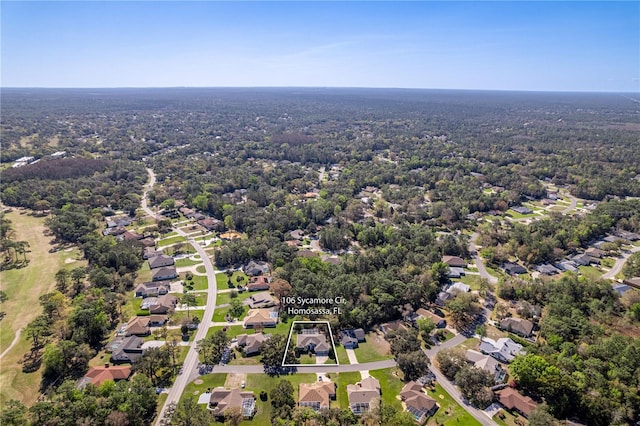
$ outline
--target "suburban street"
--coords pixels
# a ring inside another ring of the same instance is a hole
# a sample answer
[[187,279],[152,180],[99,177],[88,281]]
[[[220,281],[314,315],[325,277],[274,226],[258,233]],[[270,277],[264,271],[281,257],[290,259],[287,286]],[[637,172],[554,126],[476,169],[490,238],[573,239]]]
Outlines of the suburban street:
[[634,246],[632,249],[622,255],[622,257],[618,258],[611,269],[602,275],[602,279],[614,279],[617,274],[621,271],[624,265],[630,256],[634,253],[640,251],[640,247]]
[[[203,247],[178,228],[173,228],[178,234],[186,237],[188,242],[192,245],[201,258],[205,267],[208,284],[208,294],[207,301],[203,316],[203,320],[199,325],[193,340],[190,344],[188,353],[182,367],[182,373],[178,375],[173,385],[169,390],[168,396],[164,404],[157,417],[155,425],[159,425],[165,414],[167,408],[172,402],[177,404],[186,386],[197,374],[196,370],[199,363],[198,353],[196,349],[196,342],[205,338],[210,326],[210,321],[205,321],[206,318],[213,318],[216,302],[216,288],[215,269]],[[147,168],[149,176],[149,182],[145,188],[141,204],[144,211],[153,218],[160,219],[149,207],[147,202],[148,193],[153,187],[156,181],[155,175],[151,169]]]
[[479,253],[475,244],[476,241],[479,236],[478,232],[474,232],[471,237],[469,241],[468,249],[472,256],[478,269],[479,274],[482,278],[487,279],[490,283],[495,284],[498,282],[498,278],[495,277],[489,274]]
[[[351,372],[357,372],[363,370],[375,370],[396,367],[396,360],[390,359],[389,360],[377,361],[368,363],[356,364],[327,365],[325,366],[306,366],[302,364],[296,368],[298,373],[328,373]],[[213,373],[244,373],[249,374],[264,373],[264,365],[216,365],[213,369]]]
[[468,338],[461,334],[457,334],[456,336],[438,346],[434,346],[429,349],[424,351],[431,361],[430,369],[436,377],[437,382],[450,394],[453,399],[471,415],[482,424],[486,426],[494,426],[497,424],[482,411],[466,403],[457,387],[452,383],[433,365],[433,361],[437,353],[441,350],[455,347],[465,341]]

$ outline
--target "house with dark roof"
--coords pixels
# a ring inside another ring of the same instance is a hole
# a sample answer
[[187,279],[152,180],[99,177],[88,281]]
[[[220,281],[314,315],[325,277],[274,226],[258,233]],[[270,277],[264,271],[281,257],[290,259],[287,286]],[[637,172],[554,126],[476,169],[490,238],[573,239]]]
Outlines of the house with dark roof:
[[174,265],[169,267],[163,267],[153,270],[152,281],[161,281],[170,280],[178,277],[179,276]]
[[632,287],[640,289],[640,277],[632,277],[634,278],[629,278],[624,280],[623,282],[628,285]]
[[587,266],[593,263],[598,263],[600,262],[596,259],[592,258],[592,257],[585,253],[581,254],[579,254],[572,257],[571,260],[577,264],[581,266]]
[[175,265],[175,261],[173,257],[168,255],[160,254],[161,255],[154,256],[148,259],[148,262],[150,269],[154,269],[159,268]]
[[552,265],[548,264],[541,264],[543,265],[538,265],[534,268],[542,274],[550,276],[553,275],[560,273],[561,271],[557,268]]
[[531,321],[525,319],[515,318],[505,318],[499,322],[500,329],[517,334],[523,337],[530,337],[533,331],[534,325]]
[[144,352],[142,348],[143,340],[137,336],[130,336],[126,337],[118,337],[107,346],[111,351],[111,361],[115,363],[130,363],[134,362],[142,356]]
[[463,268],[459,267],[449,267],[447,274],[448,278],[460,278],[465,275],[465,272]]
[[214,416],[218,418],[224,418],[226,411],[240,410],[244,419],[251,419],[254,415],[256,411],[255,402],[256,398],[252,392],[239,389],[230,389],[223,387],[216,387],[211,391],[209,400],[208,409],[212,411]]
[[198,220],[197,223],[203,227],[208,231],[221,230],[223,230],[223,224],[221,221],[214,218],[203,218],[205,219]]
[[175,308],[178,302],[178,298],[170,294],[166,294],[161,296],[155,297],[150,297],[144,298],[139,309],[144,310],[149,310],[150,314],[166,314],[172,312]]
[[414,381],[410,381],[402,389],[400,393],[400,397],[403,403],[404,410],[410,413],[419,424],[423,424],[426,420],[436,412],[439,407],[438,406],[435,400],[423,392],[423,386]]
[[347,349],[354,349],[358,347],[360,342],[365,342],[366,340],[365,331],[361,328],[356,329],[348,329],[340,331],[339,336],[340,344]]
[[83,389],[87,384],[91,384],[95,386],[99,386],[107,380],[115,381],[126,380],[131,376],[132,372],[131,366],[123,365],[125,366],[113,366],[106,362],[103,366],[97,366],[91,367],[85,375],[80,379],[76,385],[77,389]]
[[299,386],[299,401],[298,405],[301,407],[310,407],[315,411],[319,411],[323,409],[330,409],[330,400],[335,400],[336,396],[336,387],[335,383],[328,381],[319,381],[310,384],[302,383]]
[[137,233],[133,231],[125,231],[125,232],[115,238],[122,240],[123,241],[135,241],[143,239],[145,237],[141,234]]
[[363,414],[369,411],[373,401],[380,398],[380,384],[378,380],[371,376],[370,376],[355,384],[347,384],[347,393],[350,409],[354,414],[359,415]]
[[132,221],[133,221],[132,218],[128,217],[118,217],[116,218],[112,218],[108,220],[107,221],[107,228],[125,227],[131,225]]
[[271,338],[271,334],[255,333],[257,334],[241,334],[236,337],[237,341],[237,347],[243,348],[243,352],[245,356],[250,356],[255,355],[260,353],[261,347],[264,342],[270,338]]
[[514,275],[525,274],[527,271],[524,267],[518,264],[508,262],[508,263],[503,264],[503,270],[510,275]]
[[508,387],[496,392],[496,394],[501,405],[510,410],[516,411],[526,417],[528,417],[537,405],[530,397],[525,397],[513,388]]
[[510,208],[514,211],[523,215],[532,214],[533,212],[530,208],[522,206],[517,206]]
[[615,284],[612,286],[613,290],[617,292],[621,297],[627,292],[632,289],[632,287],[626,284],[622,284],[618,283],[619,284]]
[[585,255],[586,254],[593,258],[598,258],[598,259],[603,257],[607,254],[604,251],[594,247],[590,247],[585,251]]
[[147,260],[153,257],[158,256],[163,254],[162,251],[157,250],[153,247],[145,247],[145,248],[143,252],[143,259]]
[[442,261],[451,267],[455,267],[462,268],[466,267],[466,263],[461,257],[455,256],[443,256]]

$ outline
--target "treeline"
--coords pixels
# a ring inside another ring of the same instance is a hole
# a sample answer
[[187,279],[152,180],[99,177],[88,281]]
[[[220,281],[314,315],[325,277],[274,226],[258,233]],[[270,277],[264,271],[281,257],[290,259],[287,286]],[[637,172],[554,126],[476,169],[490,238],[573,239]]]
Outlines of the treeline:
[[109,207],[115,210],[120,209],[133,213],[139,205],[142,187],[146,180],[146,172],[143,165],[128,161],[97,160],[85,158],[70,158],[51,161],[43,161],[30,165],[14,169],[9,169],[1,173],[0,194],[4,203],[11,206],[20,206],[42,211],[54,208],[59,209],[67,205],[81,205],[88,209]]
[[481,241],[483,246],[488,247],[482,251],[488,259],[497,264],[504,262],[511,256],[516,256],[527,264],[536,264],[557,260],[571,253],[575,253],[577,249],[586,247],[589,243],[617,229],[633,232],[640,232],[640,200],[631,200],[619,201],[613,200],[598,205],[594,211],[582,217],[564,216],[560,214],[551,214],[552,217],[534,221],[528,225],[516,223],[500,228],[496,228],[489,225],[481,227]]
[[510,369],[519,388],[537,399],[544,399],[556,418],[577,418],[589,425],[630,424],[640,414],[640,398],[637,393],[640,377],[640,340],[634,337],[640,328],[639,319],[632,307],[638,304],[638,297],[632,292],[621,300],[608,282],[594,282],[572,275],[550,282],[514,280],[508,280],[500,285],[498,295],[509,300],[525,301],[544,308],[540,323],[541,339],[534,345],[529,346],[527,355],[519,357],[511,364]]

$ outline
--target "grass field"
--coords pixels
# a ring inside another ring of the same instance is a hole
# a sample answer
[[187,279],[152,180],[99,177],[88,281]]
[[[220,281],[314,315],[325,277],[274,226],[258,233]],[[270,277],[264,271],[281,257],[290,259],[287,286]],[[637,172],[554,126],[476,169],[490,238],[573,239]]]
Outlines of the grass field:
[[171,237],[162,239],[158,241],[158,246],[161,247],[165,247],[171,244],[177,243],[180,242],[184,242],[186,241],[185,237],[178,235],[176,235]]
[[398,368],[375,370],[370,371],[370,375],[374,377],[380,381],[381,393],[382,393],[381,397],[383,404],[391,405],[401,410],[401,401],[395,397],[400,394],[400,392],[404,384],[401,379],[402,374]]
[[340,373],[331,373],[329,378],[337,384],[336,401],[340,408],[349,408],[348,397],[346,387],[349,384],[354,384],[361,380],[361,376],[359,372],[344,372]]
[[[208,281],[206,276],[202,276],[194,275],[192,280],[193,284],[193,290],[208,290]],[[184,281],[186,274],[180,274],[181,278]]]
[[597,280],[598,279],[602,276],[602,272],[593,266],[579,266],[579,270],[580,274],[581,274],[589,279],[593,280]]
[[[248,283],[247,277],[243,272],[239,271],[235,271],[231,277],[231,281],[234,286],[236,286],[239,284],[246,285],[247,281]],[[227,284],[229,277],[224,273],[216,274],[216,285],[218,290],[222,290],[231,288]],[[239,283],[236,278],[240,276],[245,279]]]
[[[37,316],[42,310],[39,304],[39,297],[54,289],[54,275],[61,268],[71,269],[82,266],[86,266],[86,262],[75,260],[81,256],[78,249],[65,250],[49,254],[51,236],[45,236],[44,218],[36,218],[15,210],[6,216],[12,222],[17,240],[27,241],[29,245],[27,256],[29,263],[25,268],[0,271],[0,288],[7,293],[8,299],[1,308],[7,314],[0,323],[0,353],[10,346],[18,330],[23,328]],[[13,348],[3,356],[0,362],[0,406],[4,405],[7,399],[17,399],[31,405],[39,395],[38,391],[41,377],[40,372],[26,374],[22,373],[20,361],[23,355],[30,350],[30,343],[22,335]]]
[[199,273],[206,273],[206,269],[204,265],[200,265],[196,267],[196,271]]
[[[231,292],[227,292],[223,293],[219,293],[217,296],[216,301],[217,305],[221,305],[228,304],[233,300],[231,297]],[[242,293],[237,293],[237,297],[235,299],[242,301],[251,297],[254,293],[246,292],[246,291]]]
[[365,363],[384,360],[393,358],[393,356],[378,346],[370,342],[361,342],[355,350],[354,350],[359,363]]
[[436,412],[434,416],[429,419],[427,424],[448,425],[457,425],[480,426],[481,424],[461,407],[439,384],[435,384],[435,390],[427,389],[427,394],[436,400],[440,408]]
[[346,365],[350,364],[346,351],[344,347],[340,345],[337,345],[335,351],[340,365]]
[[202,261],[200,260],[193,260],[189,258],[182,258],[184,259],[179,259],[175,261],[175,266],[177,267],[181,267],[197,265],[202,263]]

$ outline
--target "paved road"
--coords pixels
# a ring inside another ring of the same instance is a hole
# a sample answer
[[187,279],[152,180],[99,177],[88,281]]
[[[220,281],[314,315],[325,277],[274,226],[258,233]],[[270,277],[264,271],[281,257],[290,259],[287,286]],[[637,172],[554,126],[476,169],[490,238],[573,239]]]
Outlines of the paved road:
[[[198,355],[195,342],[205,338],[210,324],[210,320],[213,316],[216,304],[216,280],[215,276],[216,272],[210,260],[208,255],[200,244],[191,238],[184,232],[179,229],[174,227],[174,229],[178,234],[186,237],[188,242],[192,245],[201,258],[205,267],[209,288],[206,306],[203,315],[203,320],[199,325],[194,338],[189,346],[189,350],[182,367],[182,373],[178,375],[173,385],[169,390],[168,397],[158,415],[155,425],[159,425],[165,414],[167,408],[169,404],[178,402],[186,386],[197,374],[197,366],[199,362]],[[153,218],[159,219],[160,217],[149,208],[147,203],[148,193],[153,187],[156,181],[155,175],[151,169],[147,168],[149,176],[149,182],[145,188],[141,204],[144,211]]]
[[[362,370],[373,370],[391,368],[395,367],[397,364],[395,360],[392,359],[388,360],[365,363],[355,364],[328,365],[324,366],[309,366],[301,365],[297,367],[297,373],[324,373],[347,372],[358,372]],[[264,373],[264,369],[262,365],[216,365],[212,372],[215,373],[244,373],[249,374]]]
[[471,237],[469,241],[468,249],[470,253],[473,253],[473,258],[478,269],[479,275],[483,278],[487,279],[490,283],[495,284],[498,282],[498,278],[495,277],[489,274],[485,267],[484,262],[479,253],[475,244],[476,241],[479,236],[478,232],[474,232]]
[[440,350],[451,348],[456,346],[465,341],[468,338],[458,333],[456,336],[438,346],[434,346],[428,350],[424,350],[425,354],[430,358],[431,362],[430,369],[434,374],[438,383],[451,395],[453,399],[471,415],[483,425],[488,426],[494,426],[498,425],[482,411],[466,403],[457,387],[446,378],[433,364],[433,359]]
[[568,207],[562,211],[562,214],[566,214],[565,215],[569,213],[576,208],[578,199],[570,194],[568,193],[566,193],[567,197],[570,199],[570,203],[569,207]]
[[612,268],[607,272],[602,275],[602,279],[615,279],[615,277],[621,270],[628,259],[632,253],[638,252],[640,251],[640,247],[634,246],[631,250],[625,253],[621,257],[616,260]]

